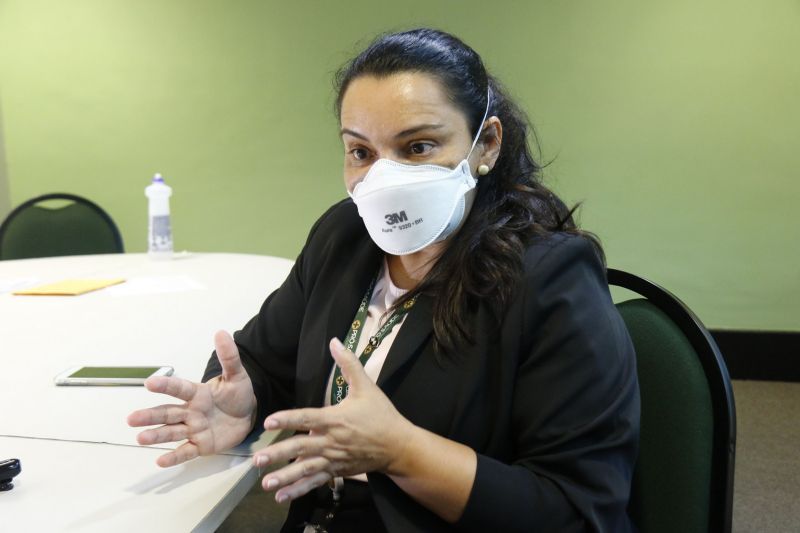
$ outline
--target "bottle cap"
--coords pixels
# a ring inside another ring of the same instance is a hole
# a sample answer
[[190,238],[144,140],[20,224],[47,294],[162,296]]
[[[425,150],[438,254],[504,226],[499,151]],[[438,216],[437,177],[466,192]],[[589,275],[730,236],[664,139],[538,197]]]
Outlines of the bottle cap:
[[153,178],[152,181],[154,183],[164,183],[164,181],[162,176],[160,173],[156,173]]

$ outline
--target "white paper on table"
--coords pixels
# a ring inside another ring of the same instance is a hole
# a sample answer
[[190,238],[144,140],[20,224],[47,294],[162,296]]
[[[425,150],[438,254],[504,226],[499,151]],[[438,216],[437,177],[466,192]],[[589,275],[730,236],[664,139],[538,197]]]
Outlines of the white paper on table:
[[176,275],[169,276],[129,277],[124,283],[103,289],[103,293],[113,296],[127,296],[157,294],[169,293],[207,289],[204,285],[187,276]]
[[0,294],[7,292],[10,292],[31,287],[38,283],[38,278],[28,277],[30,278],[2,279],[0,279]]

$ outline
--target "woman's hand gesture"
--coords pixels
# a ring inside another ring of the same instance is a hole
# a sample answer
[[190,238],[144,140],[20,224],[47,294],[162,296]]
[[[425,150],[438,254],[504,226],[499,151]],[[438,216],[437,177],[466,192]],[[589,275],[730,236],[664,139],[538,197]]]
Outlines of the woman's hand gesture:
[[297,498],[337,476],[348,476],[374,471],[393,474],[414,426],[397,411],[391,402],[375,383],[369,378],[360,362],[352,352],[347,351],[336,338],[330,342],[331,353],[349,387],[348,395],[339,405],[322,408],[297,409],[273,413],[265,421],[266,430],[284,429],[308,432],[266,447],[254,455],[255,465],[262,466],[293,460],[291,464],[267,475],[261,483],[266,490],[277,490],[276,499],[281,502]]
[[222,368],[222,374],[206,383],[196,383],[176,377],[157,376],[146,379],[145,386],[149,391],[169,395],[184,401],[183,405],[169,404],[136,411],[128,415],[128,424],[133,427],[162,425],[156,428],[145,430],[137,435],[138,444],[148,445],[185,440],[178,448],[159,457],[156,463],[162,467],[174,466],[202,455],[211,455],[225,450],[240,443],[252,429],[256,410],[256,401],[251,381],[242,365],[236,344],[228,333],[219,330],[214,337],[217,356]]

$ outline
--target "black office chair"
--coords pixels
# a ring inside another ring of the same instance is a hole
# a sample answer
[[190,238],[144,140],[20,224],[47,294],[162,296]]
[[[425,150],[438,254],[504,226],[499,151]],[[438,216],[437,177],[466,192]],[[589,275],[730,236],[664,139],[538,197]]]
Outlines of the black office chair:
[[718,347],[704,325],[678,298],[659,286],[629,273],[608,268],[608,284],[625,288],[643,296],[616,304],[631,335],[636,352],[642,403],[640,453],[635,469],[629,512],[641,533],[664,533],[731,532],[736,429],[735,409],[731,384],[727,369]]
[[[119,230],[109,215],[98,205],[84,198],[75,195],[63,193],[54,193],[37,197],[23,203],[13,210],[0,225],[0,260],[72,255],[115,253],[124,253],[123,242]],[[55,201],[68,201],[67,205],[51,208],[39,204]]]

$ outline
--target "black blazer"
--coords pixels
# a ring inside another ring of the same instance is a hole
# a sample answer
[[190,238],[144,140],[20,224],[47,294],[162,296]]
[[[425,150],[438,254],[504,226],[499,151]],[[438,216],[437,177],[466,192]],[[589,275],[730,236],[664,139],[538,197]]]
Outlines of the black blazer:
[[[498,331],[484,307],[474,317],[476,343],[455,356],[437,356],[433,351],[431,298],[421,296],[399,331],[377,381],[401,414],[417,425],[471,447],[478,453],[477,474],[465,512],[458,523],[451,526],[411,499],[384,474],[368,473],[369,484],[379,512],[389,532],[476,531],[521,531],[552,532],[595,531],[622,533],[632,530],[626,511],[638,443],[639,399],[634,352],[626,329],[610,298],[604,268],[592,245],[583,237],[559,234],[532,242],[524,257],[524,274]],[[259,422],[274,410],[322,406],[327,381],[333,362],[328,349],[329,338],[344,336],[368,285],[378,270],[383,255],[369,237],[353,203],[348,199],[333,206],[314,224],[304,248],[285,282],[267,298],[260,310],[234,337],[257,396]],[[216,356],[212,356],[204,380],[220,373]],[[294,501],[290,516],[303,515],[306,499]]]

